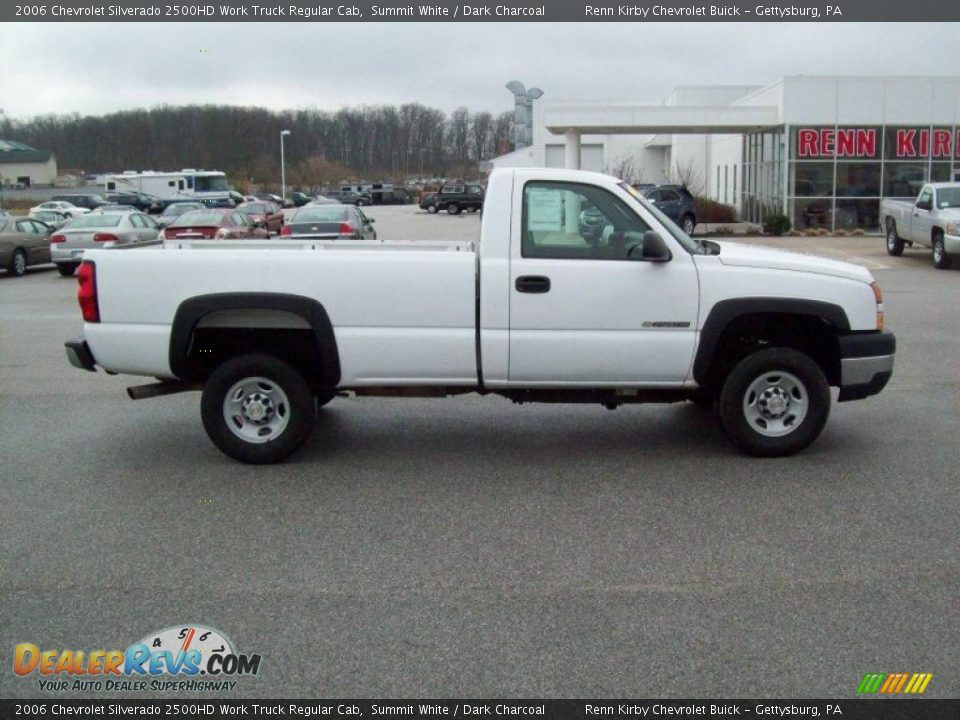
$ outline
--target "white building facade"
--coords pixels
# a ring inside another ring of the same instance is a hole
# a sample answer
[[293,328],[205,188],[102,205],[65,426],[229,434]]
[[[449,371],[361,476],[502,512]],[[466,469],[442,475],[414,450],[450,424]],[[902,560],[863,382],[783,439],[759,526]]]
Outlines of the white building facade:
[[582,168],[619,175],[635,183],[682,182],[698,195],[736,206],[743,221],[760,222],[770,213],[785,213],[796,228],[815,227],[878,230],[880,199],[914,197],[925,181],[960,180],[960,77],[813,77],[786,77],[768,86],[678,87],[660,106],[569,102],[544,98],[534,103],[533,146],[496,158],[492,164]]
[[19,142],[0,139],[0,185],[6,186],[17,185],[28,187],[35,185],[52,185],[58,174],[56,160],[52,152],[38,150]]

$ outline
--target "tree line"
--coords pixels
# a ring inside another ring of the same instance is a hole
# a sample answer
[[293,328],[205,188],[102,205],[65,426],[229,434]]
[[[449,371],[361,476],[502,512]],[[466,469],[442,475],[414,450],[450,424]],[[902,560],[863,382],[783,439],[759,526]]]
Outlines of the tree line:
[[347,179],[397,179],[409,176],[477,176],[477,162],[511,150],[513,111],[505,111],[496,116],[484,111],[472,113],[463,106],[449,113],[417,103],[346,108],[333,112],[316,109],[272,111],[265,108],[212,105],[166,106],[117,112],[99,116],[65,114],[16,119],[0,116],[0,136],[55,153],[60,170],[77,169],[90,173],[197,168],[224,170],[236,185],[276,183],[279,177],[280,131],[291,131],[284,143],[288,185],[315,185]]

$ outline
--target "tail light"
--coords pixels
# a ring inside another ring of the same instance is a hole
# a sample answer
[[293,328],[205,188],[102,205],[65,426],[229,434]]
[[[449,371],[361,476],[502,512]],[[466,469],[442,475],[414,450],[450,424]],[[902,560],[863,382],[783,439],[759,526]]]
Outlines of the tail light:
[[115,242],[120,240],[115,234],[109,233],[95,233],[92,239],[96,242]]
[[280,236],[292,236],[292,227],[288,225],[284,225],[280,231]]
[[66,241],[66,237],[61,234],[54,234],[49,238],[50,243],[62,243]]
[[83,261],[78,268],[76,275],[78,282],[78,291],[77,296],[84,322],[96,323],[100,322],[97,294],[95,264],[91,261]]
[[340,224],[339,231],[339,235],[352,235],[354,232],[354,226],[350,223],[344,222]]

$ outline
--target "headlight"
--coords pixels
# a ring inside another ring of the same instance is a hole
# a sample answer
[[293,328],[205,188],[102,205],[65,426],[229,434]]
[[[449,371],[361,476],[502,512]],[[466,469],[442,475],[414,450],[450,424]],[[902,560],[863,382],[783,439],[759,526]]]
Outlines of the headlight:
[[883,330],[884,326],[884,309],[882,292],[878,283],[873,281],[870,286],[874,293],[876,304],[876,330]]
[[960,235],[960,223],[956,222],[952,222],[947,224],[946,229],[946,233],[949,235]]

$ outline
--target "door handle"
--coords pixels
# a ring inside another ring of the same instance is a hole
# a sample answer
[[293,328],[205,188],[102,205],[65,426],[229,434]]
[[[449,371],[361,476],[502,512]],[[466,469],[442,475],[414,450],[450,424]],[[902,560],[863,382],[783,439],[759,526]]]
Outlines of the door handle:
[[550,278],[543,276],[532,276],[521,276],[516,279],[515,286],[518,292],[537,294],[549,292],[551,285]]

